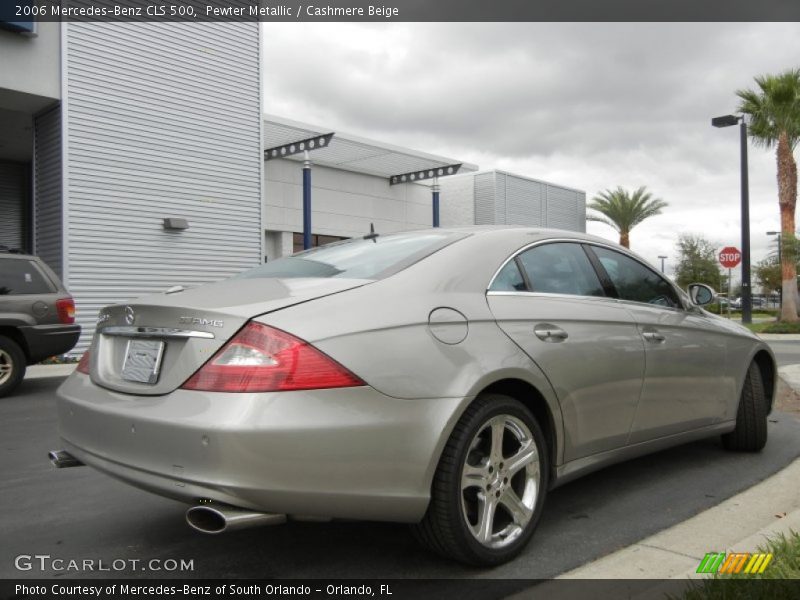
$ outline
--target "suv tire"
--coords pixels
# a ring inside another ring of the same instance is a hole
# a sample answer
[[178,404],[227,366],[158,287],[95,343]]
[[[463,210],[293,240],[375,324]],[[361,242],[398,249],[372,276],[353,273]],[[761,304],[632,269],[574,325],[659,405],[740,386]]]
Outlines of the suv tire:
[[26,370],[26,358],[21,348],[16,342],[9,338],[4,336],[0,336],[0,398],[7,396],[17,387],[24,377]]

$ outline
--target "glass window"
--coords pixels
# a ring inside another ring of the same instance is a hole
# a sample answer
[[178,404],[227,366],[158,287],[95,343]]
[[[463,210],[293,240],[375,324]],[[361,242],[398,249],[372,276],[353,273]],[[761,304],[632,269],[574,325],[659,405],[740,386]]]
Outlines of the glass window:
[[53,288],[33,262],[28,260],[16,259],[0,259],[0,295],[44,294],[54,292]]
[[576,243],[552,243],[534,247],[519,256],[534,292],[591,296],[605,296],[604,292],[600,281],[583,249]]
[[495,278],[490,287],[490,291],[527,291],[527,287],[515,260],[510,260],[501,270]]
[[[345,237],[316,234],[312,234],[311,239],[311,247],[313,248],[348,239],[350,239]],[[294,232],[293,235],[293,253],[297,253],[303,251],[303,233]]]
[[463,238],[465,234],[432,231],[423,233],[380,235],[368,239],[358,238],[315,248],[273,261],[239,274],[235,278],[298,278],[303,277],[373,279],[378,279],[405,268],[451,243]]
[[620,299],[633,301],[674,308],[680,308],[681,304],[673,287],[661,276],[651,269],[631,258],[615,251],[593,246],[592,249],[605,269],[615,288]]

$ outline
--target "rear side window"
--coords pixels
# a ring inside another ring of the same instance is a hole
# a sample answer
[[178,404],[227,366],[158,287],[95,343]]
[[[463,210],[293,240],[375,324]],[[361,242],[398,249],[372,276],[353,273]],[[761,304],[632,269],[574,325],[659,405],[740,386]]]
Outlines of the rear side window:
[[605,296],[604,292],[600,281],[583,249],[576,243],[551,243],[535,247],[520,254],[519,258],[530,282],[533,292],[589,296]]
[[33,261],[21,259],[0,259],[0,295],[46,294],[55,291],[52,286]]
[[527,287],[515,260],[510,260],[501,270],[496,276],[489,289],[491,291],[527,291]]
[[379,279],[403,269],[444,247],[467,236],[464,234],[431,231],[422,233],[381,235],[367,239],[358,238],[313,249],[273,261],[237,275],[236,278],[330,278]]
[[599,247],[592,246],[591,250],[595,253],[606,271],[617,292],[620,299],[673,308],[680,308],[681,304],[673,287],[662,277],[654,271],[635,260],[618,252]]

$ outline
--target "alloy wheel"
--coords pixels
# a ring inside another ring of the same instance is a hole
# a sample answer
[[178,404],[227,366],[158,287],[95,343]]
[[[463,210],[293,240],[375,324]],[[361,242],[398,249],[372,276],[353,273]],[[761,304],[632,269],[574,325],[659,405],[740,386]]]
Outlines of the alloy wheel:
[[472,535],[480,544],[488,548],[499,549],[509,546],[523,533],[533,516],[541,484],[541,460],[533,435],[524,422],[515,416],[500,414],[487,420],[471,441],[463,467],[461,479],[461,504],[463,516]]
[[4,350],[0,348],[0,385],[6,384],[5,383],[12,378],[14,367],[13,360],[10,354]]

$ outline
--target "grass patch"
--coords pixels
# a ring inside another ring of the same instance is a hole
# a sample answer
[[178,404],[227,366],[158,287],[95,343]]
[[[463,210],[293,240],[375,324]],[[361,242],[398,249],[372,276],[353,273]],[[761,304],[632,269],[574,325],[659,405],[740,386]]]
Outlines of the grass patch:
[[800,533],[790,531],[788,535],[782,534],[769,540],[758,548],[758,552],[773,553],[773,559],[763,574],[715,574],[710,578],[694,582],[681,598],[685,600],[783,600],[796,599],[798,595],[798,584],[796,580],[800,578]]
[[743,324],[746,328],[755,333],[767,333],[765,330],[776,323],[772,322],[761,322],[758,323]]
[[769,322],[764,324],[767,326],[761,330],[761,333],[792,334],[800,333],[800,322],[791,323],[785,322]]

